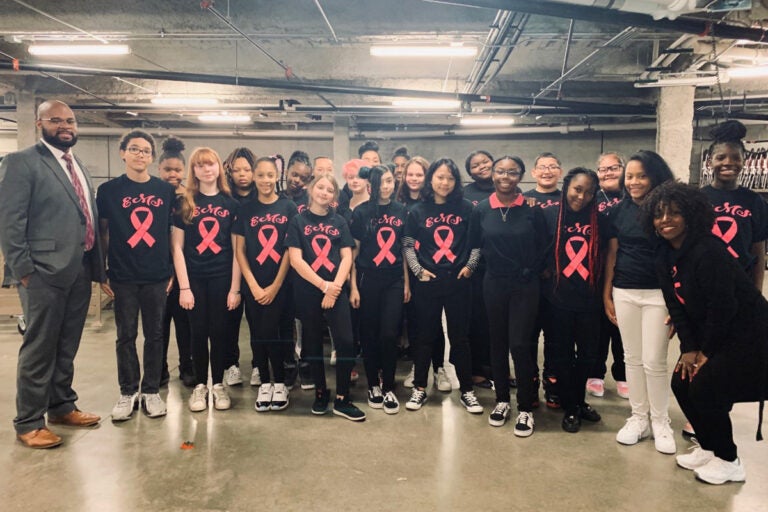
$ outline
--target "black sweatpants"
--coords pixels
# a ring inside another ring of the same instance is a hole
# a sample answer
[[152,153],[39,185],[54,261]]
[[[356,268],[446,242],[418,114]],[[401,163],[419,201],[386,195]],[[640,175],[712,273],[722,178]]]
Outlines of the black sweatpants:
[[388,276],[380,272],[357,269],[357,283],[360,294],[360,336],[364,365],[369,389],[379,385],[379,370],[381,370],[384,392],[393,390],[396,366],[398,334],[403,307],[404,283],[402,272]]
[[[416,304],[417,300],[418,287],[415,283],[419,280],[410,272],[411,300],[406,304],[404,309],[408,332],[408,337],[411,348],[411,354],[415,359],[415,348],[418,343],[419,335],[419,326],[421,321]],[[440,368],[444,366],[446,342],[442,327],[442,319],[440,319],[432,345],[433,349],[432,354],[432,367],[435,372]]]
[[190,324],[187,312],[179,305],[179,291],[178,284],[174,281],[174,285],[167,297],[166,303],[165,314],[163,320],[163,358],[165,371],[167,372],[167,355],[169,346],[171,321],[173,321],[175,330],[176,340],[179,356],[179,370],[180,374],[192,374],[193,370],[191,340]]
[[433,341],[442,332],[441,319],[444,308],[450,344],[450,362],[454,365],[462,392],[472,391],[471,366],[471,351],[468,338],[469,321],[471,317],[471,285],[469,279],[457,279],[457,272],[443,274],[429,281],[416,281],[414,285],[416,289],[416,305],[419,316],[418,339],[416,346],[414,361],[415,367],[414,386],[426,389],[430,364],[433,357]]
[[192,352],[197,384],[207,384],[209,359],[213,384],[222,383],[225,368],[224,361],[226,346],[227,324],[231,313],[227,308],[227,297],[231,283],[231,275],[204,278],[189,276],[190,287],[194,297],[194,307],[188,312],[191,328]]
[[509,369],[509,355],[511,351],[517,382],[517,402],[519,411],[531,412],[538,395],[538,389],[534,382],[537,376],[536,363],[530,348],[532,331],[539,303],[539,280],[534,278],[529,282],[522,282],[518,279],[509,277],[494,277],[486,274],[484,285],[484,296],[488,316],[490,332],[491,367],[495,388],[497,402],[510,402]]
[[584,312],[569,311],[547,300],[544,312],[546,319],[544,330],[550,349],[550,367],[557,377],[553,392],[559,396],[564,411],[568,414],[575,414],[577,410],[584,402],[586,381],[595,364],[599,338],[599,321],[600,311]]
[[243,290],[243,298],[250,334],[250,344],[253,356],[252,364],[254,368],[258,368],[263,383],[270,383],[270,364],[272,368],[272,374],[275,383],[284,383],[285,379],[284,356],[284,351],[289,350],[292,343],[292,337],[288,340],[281,338],[280,327],[281,312],[284,306],[286,295],[284,285],[279,291],[271,303],[265,306],[258,303],[254,298],[249,288],[245,286]]
[[345,286],[331,309],[322,309],[321,304],[323,296],[321,292],[298,277],[294,284],[294,295],[297,315],[302,324],[302,359],[309,362],[316,390],[322,391],[327,389],[325,375],[323,351],[323,317],[327,321],[333,338],[337,356],[336,373],[336,394],[349,397],[350,374],[355,362],[349,296]]

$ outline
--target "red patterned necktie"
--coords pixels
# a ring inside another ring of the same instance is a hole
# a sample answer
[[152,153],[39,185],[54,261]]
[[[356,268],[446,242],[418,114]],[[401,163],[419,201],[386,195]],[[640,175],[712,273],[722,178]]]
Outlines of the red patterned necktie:
[[92,249],[95,239],[95,233],[93,225],[92,218],[84,192],[82,185],[73,165],[72,157],[69,153],[65,153],[62,157],[66,164],[67,169],[70,175],[73,186],[79,201],[80,206],[86,219],[85,250],[88,251]]

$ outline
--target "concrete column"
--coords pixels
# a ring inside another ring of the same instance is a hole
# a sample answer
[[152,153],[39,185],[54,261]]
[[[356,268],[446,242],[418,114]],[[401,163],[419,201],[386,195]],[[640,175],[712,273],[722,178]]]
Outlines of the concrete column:
[[667,162],[678,180],[689,183],[691,172],[691,159],[693,144],[693,125],[695,86],[681,86],[677,87],[661,87],[657,109],[657,137],[656,141],[657,151]]
[[38,104],[34,93],[23,91],[16,91],[17,105],[16,104],[17,113],[17,135],[18,149],[22,149],[34,145],[37,139],[36,122],[36,111]]
[[350,122],[348,117],[337,117],[334,122],[333,133],[333,157],[335,173],[335,177],[343,184],[343,178],[341,173],[342,167],[350,158],[350,147],[349,126]]

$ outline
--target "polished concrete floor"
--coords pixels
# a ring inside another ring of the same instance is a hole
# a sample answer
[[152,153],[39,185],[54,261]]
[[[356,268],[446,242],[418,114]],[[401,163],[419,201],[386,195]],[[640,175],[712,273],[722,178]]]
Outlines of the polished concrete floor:
[[[257,390],[246,385],[232,389],[233,409],[190,414],[185,404],[190,391],[181,385],[174,367],[170,385],[161,391],[168,403],[168,416],[152,420],[139,413],[123,424],[113,424],[108,417],[118,393],[115,371],[114,328],[111,314],[106,314],[104,328],[87,327],[78,357],[75,384],[81,408],[101,415],[104,421],[94,429],[53,428],[66,442],[59,448],[43,451],[28,450],[15,441],[13,429],[16,356],[20,340],[10,319],[0,322],[0,510],[155,511],[321,511],[326,510],[427,511],[431,510],[536,511],[768,511],[768,442],[755,443],[757,404],[739,404],[732,414],[736,439],[747,473],[747,483],[711,486],[695,481],[692,472],[677,468],[673,457],[656,452],[650,439],[631,447],[618,445],[613,438],[629,413],[628,402],[616,396],[613,382],[608,382],[606,397],[588,399],[604,418],[598,425],[586,425],[579,434],[565,434],[560,428],[561,413],[541,408],[535,412],[536,433],[528,439],[515,438],[511,423],[500,429],[488,426],[487,417],[494,400],[489,390],[477,390],[486,413],[471,416],[459,405],[457,392],[443,394],[431,388],[428,404],[418,413],[403,408],[410,391],[400,387],[401,413],[391,416],[367,408],[363,380],[353,388],[353,396],[369,416],[364,423],[356,423],[331,415],[316,417],[309,413],[313,392],[293,388],[290,407],[283,412],[256,413],[253,408]],[[684,419],[672,399],[672,416],[680,454],[691,446],[678,434]],[[244,374],[250,370],[245,328],[241,336]],[[399,382],[405,376],[409,363],[400,363]],[[195,444],[192,450],[180,449],[185,440]],[[675,343],[670,346],[670,362],[677,354]]]

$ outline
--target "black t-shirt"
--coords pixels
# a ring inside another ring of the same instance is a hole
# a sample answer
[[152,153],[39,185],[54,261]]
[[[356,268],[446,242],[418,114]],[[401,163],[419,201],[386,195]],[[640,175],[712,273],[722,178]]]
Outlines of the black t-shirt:
[[485,185],[480,185],[476,182],[474,182],[466,185],[463,189],[464,198],[470,201],[475,207],[481,201],[488,198],[495,190],[492,182]]
[[237,191],[233,189],[232,194],[233,199],[235,199],[241,206],[254,200],[257,198],[258,194],[255,187],[251,187],[246,195],[240,195]]
[[407,212],[410,212],[417,203],[418,205],[421,201],[421,198],[413,199],[410,196],[410,194],[406,194],[404,200],[401,204],[405,206]]
[[404,235],[415,240],[415,249],[419,262],[422,267],[435,274],[459,270],[467,263],[470,251],[469,240],[469,224],[473,205],[468,200],[463,199],[442,204],[436,204],[432,202],[421,202],[413,207],[407,218]]
[[522,195],[518,195],[516,202],[508,208],[502,204],[494,193],[487,199],[480,202],[472,213],[470,227],[470,248],[479,248],[486,263],[487,275],[493,277],[509,277],[526,282],[537,278],[542,266],[542,258],[546,245],[546,227],[541,209],[529,206]]
[[297,205],[298,214],[304,212],[308,207],[308,193],[306,187],[298,196],[294,197],[289,194],[285,190],[282,194],[282,197],[292,201]]
[[537,192],[535,188],[524,193],[523,195],[528,198],[534,198],[537,204],[541,209],[556,208],[560,206],[560,203],[562,194],[560,190],[545,193]]
[[607,192],[603,190],[599,190],[597,193],[597,197],[598,211],[603,214],[609,215],[613,207],[617,206],[623,197],[623,193],[619,191],[615,192]]
[[177,205],[177,211],[174,217],[174,226],[185,231],[184,252],[187,271],[190,276],[199,278],[218,277],[232,273],[233,255],[231,240],[231,229],[238,210],[238,202],[228,195],[220,192],[215,195],[209,196],[197,194],[194,199],[196,205],[190,225],[186,224],[181,215],[181,207]]
[[286,246],[300,248],[302,252],[302,258],[309,264],[313,271],[325,281],[334,281],[341,259],[341,249],[345,247],[353,248],[356,244],[350,233],[348,225],[344,218],[332,211],[325,215],[317,215],[309,210],[305,210],[293,218],[290,224],[285,242]]
[[750,254],[751,246],[768,238],[768,205],[758,194],[753,191],[741,186],[734,190],[724,190],[715,188],[710,185],[702,188],[702,192],[708,197],[713,206],[716,218],[712,233],[719,238],[726,244],[729,254],[738,259],[740,265],[746,270],[750,270],[754,264],[755,258]]
[[276,277],[286,250],[285,240],[291,220],[297,213],[297,205],[288,199],[280,198],[272,204],[263,204],[256,199],[240,206],[235,222],[232,228],[232,233],[243,236],[245,240],[245,250],[250,269],[260,287],[265,287],[271,285]]
[[656,241],[649,238],[642,227],[639,207],[631,198],[625,197],[618,205],[613,208],[609,217],[610,221],[606,239],[618,238],[618,249],[614,271],[613,286],[624,289],[659,289],[659,284],[655,268],[655,253]]
[[[549,277],[543,281],[542,294],[552,303],[563,309],[582,312],[599,310],[602,306],[602,280],[592,278],[593,274],[600,278],[605,251],[605,232],[610,230],[608,217],[597,214],[597,231],[593,228],[590,210],[585,208],[577,212],[571,211],[566,204],[562,207],[566,209],[560,233],[560,244],[559,258],[560,274],[558,279],[555,252],[557,241],[557,226],[560,210],[552,208],[544,211],[550,243],[547,258],[547,266],[550,271]],[[599,244],[597,261],[590,261],[589,244],[592,239]]]
[[353,237],[360,242],[360,248],[355,264],[362,269],[374,269],[402,274],[402,248],[401,239],[403,235],[407,213],[405,206],[399,203],[391,202],[386,205],[379,205],[368,201],[361,204],[353,211],[350,226],[350,230]]
[[172,186],[156,177],[152,177],[145,183],[136,182],[123,175],[98,187],[97,204],[100,219],[108,220],[109,239],[107,276],[114,281],[140,284],[157,282],[168,278],[173,274],[169,259],[170,245],[169,239],[172,211],[175,199],[175,192]]

